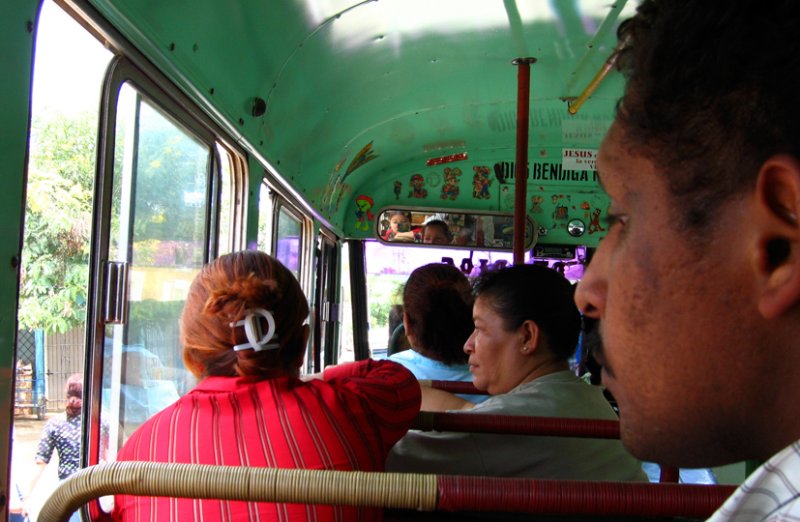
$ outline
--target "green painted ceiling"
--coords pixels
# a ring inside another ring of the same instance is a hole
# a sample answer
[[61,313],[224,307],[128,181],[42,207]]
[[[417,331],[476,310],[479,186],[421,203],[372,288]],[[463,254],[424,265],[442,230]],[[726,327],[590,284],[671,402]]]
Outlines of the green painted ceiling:
[[[511,59],[527,55],[539,60],[531,68],[530,161],[560,165],[562,147],[596,148],[621,92],[622,78],[613,71],[576,116],[569,116],[563,97],[577,96],[612,52],[618,20],[631,16],[635,2],[592,0],[381,0],[360,2],[347,0],[89,0],[116,27],[181,86],[194,83],[200,88],[193,95],[203,106],[213,105],[265,159],[340,231],[353,235],[354,197],[368,193],[378,209],[387,204],[460,207],[475,206],[476,201],[441,200],[434,185],[427,200],[407,199],[409,176],[432,171],[424,163],[430,158],[466,152],[468,160],[435,167],[439,174],[447,166],[462,169],[460,196],[471,197],[473,166],[515,160],[517,70]],[[537,187],[548,202],[558,191],[598,198],[596,185],[566,182]],[[365,158],[374,158],[347,174],[352,160],[370,143]],[[482,204],[489,210],[506,210],[498,195]],[[266,101],[266,113],[254,117],[252,109],[256,97]],[[392,190],[396,182],[403,184],[399,197]]]

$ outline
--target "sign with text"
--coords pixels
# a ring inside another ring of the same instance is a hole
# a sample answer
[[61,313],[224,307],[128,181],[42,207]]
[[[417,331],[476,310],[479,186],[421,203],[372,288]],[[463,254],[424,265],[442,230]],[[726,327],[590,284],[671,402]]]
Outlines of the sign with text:
[[593,149],[582,149],[566,148],[562,150],[562,165],[563,169],[568,170],[584,171],[585,170],[592,171],[596,170],[596,164],[597,150]]

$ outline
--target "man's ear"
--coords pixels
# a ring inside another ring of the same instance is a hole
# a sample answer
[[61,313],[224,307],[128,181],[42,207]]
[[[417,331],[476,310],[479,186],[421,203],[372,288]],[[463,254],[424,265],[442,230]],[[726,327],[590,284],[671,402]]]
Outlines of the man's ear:
[[797,219],[800,214],[800,163],[797,158],[786,155],[779,155],[769,158],[762,166],[756,183],[756,197],[758,234],[757,249],[757,268],[761,284],[759,300],[759,310],[764,317],[770,319],[780,316],[800,301],[800,224]]

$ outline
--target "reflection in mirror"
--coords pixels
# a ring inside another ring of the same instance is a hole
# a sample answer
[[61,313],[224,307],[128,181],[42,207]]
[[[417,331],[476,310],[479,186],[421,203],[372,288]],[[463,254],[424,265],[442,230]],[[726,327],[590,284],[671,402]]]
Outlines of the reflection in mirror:
[[[513,245],[513,215],[501,213],[462,211],[447,211],[439,212],[397,208],[390,208],[381,212],[377,220],[377,235],[382,241],[396,243],[427,244],[441,246],[451,246],[463,248],[477,248],[491,250],[511,250]],[[526,219],[525,248],[529,249],[533,245],[535,226],[529,215]]]

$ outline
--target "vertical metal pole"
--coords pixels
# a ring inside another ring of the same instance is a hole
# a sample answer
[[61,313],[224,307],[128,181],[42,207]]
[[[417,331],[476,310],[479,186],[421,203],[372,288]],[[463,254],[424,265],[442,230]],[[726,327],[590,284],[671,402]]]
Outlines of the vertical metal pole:
[[517,132],[515,170],[515,196],[514,219],[513,248],[513,264],[524,264],[524,251],[526,220],[526,199],[528,152],[528,142],[530,83],[530,64],[535,63],[537,58],[528,57],[514,59],[511,63],[518,66]]

